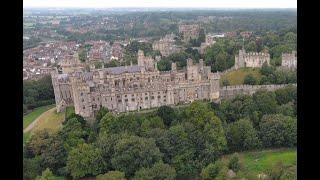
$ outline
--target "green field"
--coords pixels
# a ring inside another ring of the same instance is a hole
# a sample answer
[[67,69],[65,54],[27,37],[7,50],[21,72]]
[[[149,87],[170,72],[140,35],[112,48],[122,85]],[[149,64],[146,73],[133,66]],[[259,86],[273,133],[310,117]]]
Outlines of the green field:
[[53,108],[43,113],[43,116],[40,117],[38,122],[35,126],[31,131],[32,132],[38,131],[41,130],[48,129],[53,131],[57,131],[62,125],[62,121],[63,122],[65,118],[65,114],[64,112],[58,113],[56,112],[56,108]]
[[227,73],[221,76],[220,81],[220,85],[222,85],[222,83],[226,78],[229,81],[230,85],[240,85],[244,83],[244,79],[246,76],[247,75],[251,74],[259,81],[261,79],[261,75],[260,70],[259,68],[240,68],[242,69],[235,70]]
[[56,105],[48,105],[50,106],[45,106],[34,109],[33,111],[23,116],[23,129],[24,129],[29,125],[38,117],[43,113],[48,110],[54,107]]
[[[248,152],[239,153],[240,162],[242,163],[245,171],[250,172],[255,174],[264,173],[265,173],[271,168],[278,162],[280,161],[287,167],[295,169],[297,164],[297,153],[296,149],[275,149],[271,150],[264,150],[260,151]],[[226,163],[228,162],[231,155],[227,155],[223,157],[222,156],[222,161]]]
[[23,133],[23,144],[24,144],[30,139],[31,135],[31,133],[29,132],[25,133]]

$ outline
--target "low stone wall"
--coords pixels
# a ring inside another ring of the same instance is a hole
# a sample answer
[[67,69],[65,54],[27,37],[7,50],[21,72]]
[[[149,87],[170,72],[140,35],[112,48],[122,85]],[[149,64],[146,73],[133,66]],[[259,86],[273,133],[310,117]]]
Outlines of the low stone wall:
[[[237,95],[242,94],[251,95],[257,91],[260,90],[274,91],[275,90],[288,86],[289,84],[273,84],[271,85],[243,85],[229,86],[225,86],[220,88],[220,99],[226,99],[235,97]],[[290,84],[292,85],[296,86],[296,84]]]

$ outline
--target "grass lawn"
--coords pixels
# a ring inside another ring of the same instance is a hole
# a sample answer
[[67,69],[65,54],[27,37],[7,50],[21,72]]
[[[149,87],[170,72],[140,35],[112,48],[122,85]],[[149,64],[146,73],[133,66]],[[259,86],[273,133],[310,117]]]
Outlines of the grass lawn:
[[35,109],[31,112],[23,116],[23,129],[24,129],[30,124],[38,117],[43,113],[48,110],[54,107],[56,105],[50,105],[48,106],[43,106]]
[[[258,174],[264,172],[265,174],[267,170],[273,167],[276,163],[280,161],[286,166],[295,168],[297,164],[297,153],[296,149],[275,149],[271,150],[266,150],[249,152],[245,152],[239,153],[240,163],[241,161],[246,171],[251,172],[255,174]],[[223,162],[227,163],[231,155],[227,155],[222,158]]]
[[35,126],[31,131],[32,132],[34,132],[40,130],[47,129],[55,131],[59,129],[62,125],[62,121],[63,122],[65,117],[65,113],[64,112],[58,113],[56,112],[56,108],[53,108],[48,111],[44,113],[43,114],[40,118],[38,122]]
[[31,135],[31,133],[29,132],[25,133],[23,133],[23,144],[24,144],[30,139]]
[[226,78],[229,81],[230,85],[239,85],[243,84],[245,76],[251,74],[259,81],[261,78],[261,76],[259,68],[242,68],[234,71],[232,71],[227,73],[222,76],[221,77],[220,81],[220,85],[222,85],[222,83]]
[[[59,113],[56,112],[56,108],[53,106],[49,106],[49,111],[48,108],[45,112],[39,113],[38,111],[36,118],[34,114],[33,116],[34,118],[33,120],[37,118],[38,117],[40,118],[38,122],[34,127],[34,128],[29,131],[30,132],[23,133],[23,144],[25,144],[31,137],[34,132],[39,130],[48,129],[54,131],[58,130],[61,127],[65,117],[65,112]],[[42,115],[41,116],[41,117],[38,116]],[[52,108],[53,107],[55,108]]]

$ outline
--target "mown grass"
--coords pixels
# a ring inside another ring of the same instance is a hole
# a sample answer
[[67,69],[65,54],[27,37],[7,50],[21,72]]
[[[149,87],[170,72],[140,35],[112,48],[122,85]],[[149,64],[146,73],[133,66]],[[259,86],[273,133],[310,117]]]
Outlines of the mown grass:
[[62,122],[63,122],[65,118],[65,114],[64,112],[58,113],[56,112],[56,108],[54,108],[44,113],[43,116],[40,117],[39,121],[35,127],[31,130],[31,132],[40,131],[38,130],[48,129],[53,131],[57,131],[62,126]]
[[23,133],[23,144],[24,144],[30,139],[31,135],[31,133],[29,132],[25,133]]
[[261,74],[259,68],[242,68],[237,70],[229,72],[221,76],[220,80],[220,84],[221,86],[224,84],[222,84],[224,80],[228,80],[231,86],[232,85],[240,85],[244,83],[244,80],[247,75],[252,74],[259,82],[261,78]]
[[297,154],[296,150],[290,149],[291,150],[267,151],[255,152],[244,154],[243,158],[243,162],[245,167],[248,171],[256,173],[260,172],[264,172],[268,169],[272,168],[276,163],[280,161],[286,166],[292,166],[296,165],[297,161]]
[[56,105],[47,105],[49,106],[45,106],[39,107],[35,109],[31,112],[23,116],[23,129],[24,129],[30,125],[33,121],[43,113],[48,110],[54,107]]
[[[243,166],[245,171],[249,172],[254,173],[254,174],[265,173],[275,165],[276,163],[281,162],[287,167],[290,167],[295,168],[297,164],[297,153],[296,149],[273,149],[271,150],[266,150],[249,152],[245,152],[239,153],[239,159]],[[229,159],[231,155],[227,155],[221,158],[224,163],[228,163]]]

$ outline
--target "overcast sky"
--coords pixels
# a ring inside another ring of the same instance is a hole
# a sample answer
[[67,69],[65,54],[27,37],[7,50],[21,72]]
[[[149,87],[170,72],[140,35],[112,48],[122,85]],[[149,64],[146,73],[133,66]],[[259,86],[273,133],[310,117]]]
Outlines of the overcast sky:
[[125,7],[167,7],[196,8],[239,8],[297,8],[297,0],[23,0],[23,8],[34,7],[63,7],[100,8]]

